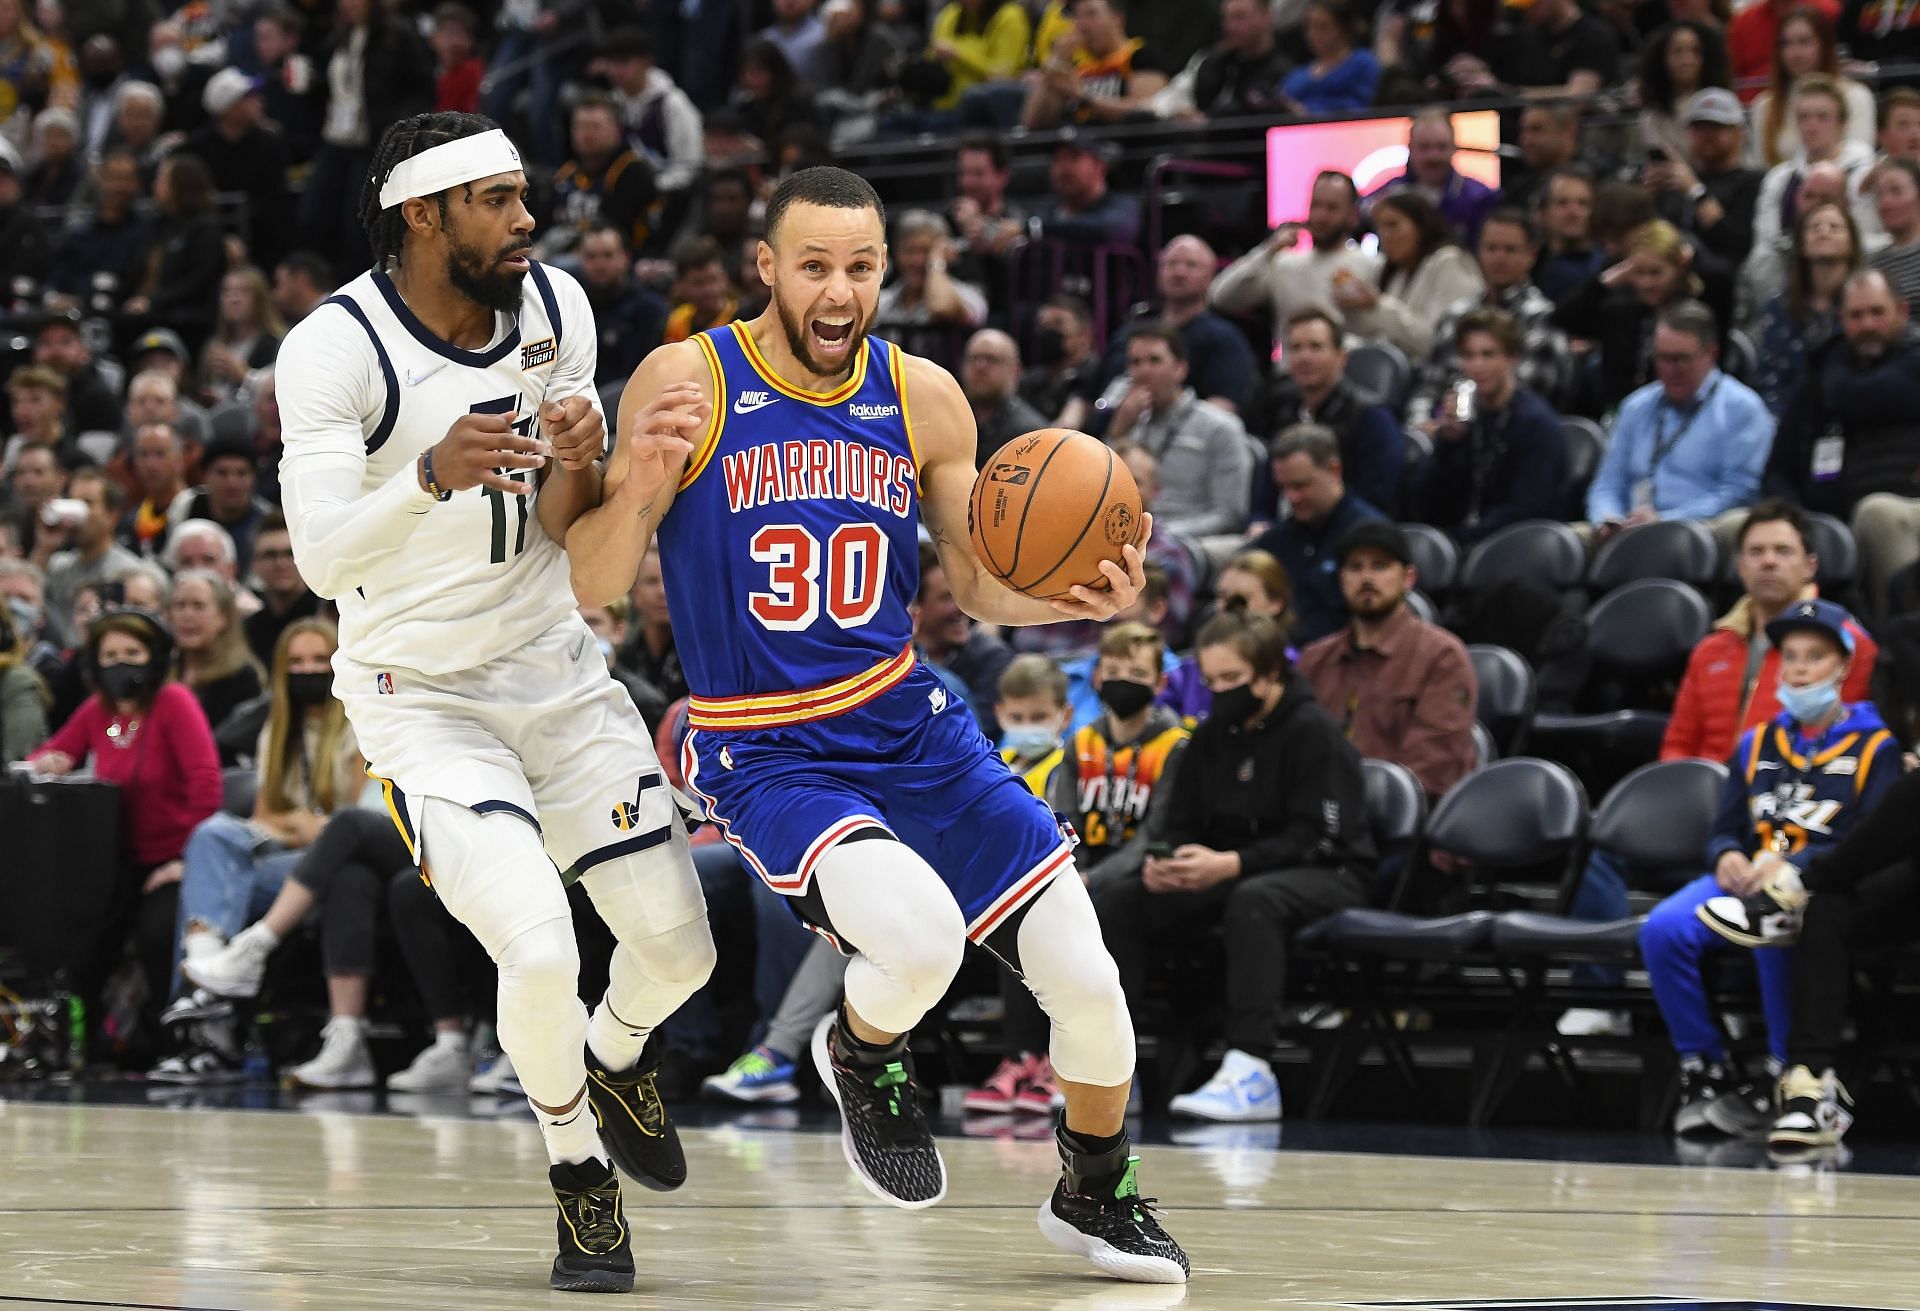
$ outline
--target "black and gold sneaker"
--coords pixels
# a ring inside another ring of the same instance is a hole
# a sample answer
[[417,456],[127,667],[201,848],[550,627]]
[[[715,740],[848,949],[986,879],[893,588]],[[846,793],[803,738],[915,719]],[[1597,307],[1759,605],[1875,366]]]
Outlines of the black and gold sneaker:
[[655,1084],[662,1046],[657,1032],[650,1037],[638,1061],[628,1071],[609,1071],[587,1046],[585,1057],[589,1098],[605,1145],[615,1164],[631,1178],[652,1191],[675,1191],[687,1181],[686,1158],[674,1125]]
[[580,1164],[554,1164],[549,1172],[558,1207],[557,1233],[559,1250],[550,1275],[550,1287],[556,1291],[618,1293],[631,1292],[635,1277],[628,1226],[624,1217],[618,1179],[611,1166],[592,1159]]
[[1178,1243],[1163,1229],[1155,1213],[1154,1200],[1139,1195],[1136,1176],[1139,1161],[1124,1138],[1112,1151],[1084,1153],[1062,1125],[1056,1133],[1064,1171],[1052,1195],[1037,1212],[1041,1233],[1059,1249],[1085,1258],[1101,1272],[1126,1281],[1148,1283],[1186,1283],[1191,1272],[1188,1258]]

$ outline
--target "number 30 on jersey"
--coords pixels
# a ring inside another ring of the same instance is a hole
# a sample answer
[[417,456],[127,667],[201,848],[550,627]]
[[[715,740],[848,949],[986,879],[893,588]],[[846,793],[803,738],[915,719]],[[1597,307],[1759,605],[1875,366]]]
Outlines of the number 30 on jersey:
[[888,561],[888,540],[878,524],[857,522],[839,525],[823,544],[808,528],[794,523],[762,526],[749,541],[751,559],[770,566],[767,590],[749,593],[748,610],[761,625],[773,631],[798,631],[812,626],[823,609],[836,625],[848,630],[872,620],[882,599]]

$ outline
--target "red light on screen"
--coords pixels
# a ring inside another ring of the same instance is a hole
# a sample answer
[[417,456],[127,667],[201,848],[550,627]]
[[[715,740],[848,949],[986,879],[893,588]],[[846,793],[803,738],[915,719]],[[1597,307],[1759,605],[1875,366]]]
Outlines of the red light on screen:
[[[1405,171],[1410,118],[1398,117],[1346,122],[1285,125],[1269,129],[1267,141],[1269,227],[1306,219],[1310,204],[1312,184],[1317,174],[1330,169],[1350,174],[1363,197]],[[1458,150],[1453,159],[1456,171],[1497,190],[1501,186],[1499,160],[1493,151],[1499,144],[1499,112],[1486,110],[1457,113],[1451,116]],[[1310,238],[1301,234],[1302,247],[1310,245]]]

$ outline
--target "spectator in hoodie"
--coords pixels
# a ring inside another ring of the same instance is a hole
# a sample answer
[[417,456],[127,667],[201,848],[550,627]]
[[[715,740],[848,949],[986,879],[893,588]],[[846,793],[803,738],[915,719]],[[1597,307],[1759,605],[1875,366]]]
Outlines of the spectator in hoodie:
[[604,47],[604,63],[629,146],[652,166],[659,191],[672,195],[685,194],[697,179],[705,163],[702,115],[668,72],[655,65],[651,41],[644,30],[632,26],[610,32]]
[[1767,170],[1755,209],[1754,246],[1769,246],[1782,232],[1789,231],[1796,211],[1794,200],[1808,168],[1819,163],[1836,163],[1848,177],[1847,194],[1854,194],[1857,177],[1874,162],[1872,146],[1846,136],[1850,112],[1844,92],[1833,80],[1821,75],[1809,75],[1799,81],[1793,96],[1793,113],[1802,144],[1794,156]]
[[1301,928],[1337,910],[1364,905],[1374,852],[1368,827],[1360,755],[1285,662],[1285,634],[1270,620],[1223,614],[1202,629],[1196,651],[1214,696],[1214,706],[1185,749],[1165,807],[1150,812],[1140,874],[1099,882],[1094,897],[1105,939],[1130,999],[1144,994],[1154,943],[1224,929],[1228,1050],[1220,1067],[1200,1088],[1172,1100],[1173,1114],[1208,1120],[1278,1120],[1281,1102],[1269,1059],[1277,1041],[1290,941]]

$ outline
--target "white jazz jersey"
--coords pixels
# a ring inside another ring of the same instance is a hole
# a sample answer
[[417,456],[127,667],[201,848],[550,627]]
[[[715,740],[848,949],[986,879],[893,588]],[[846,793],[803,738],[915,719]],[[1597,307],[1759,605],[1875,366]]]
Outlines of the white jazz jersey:
[[[526,278],[518,315],[497,314],[492,345],[470,352],[435,337],[410,310],[385,272],[369,271],[337,291],[290,332],[279,355],[275,381],[283,428],[283,478],[290,520],[301,512],[294,490],[304,472],[334,479],[357,471],[361,496],[372,495],[397,479],[411,479],[417,458],[441,440],[457,417],[469,412],[516,413],[521,434],[534,433],[542,404],[579,394],[601,409],[594,384],[597,338],[591,309],[579,284],[565,272],[534,262]],[[399,513],[416,519],[403,542],[328,591],[339,606],[341,653],[364,666],[395,666],[432,676],[476,668],[527,645],[575,610],[564,549],[544,532],[535,511],[538,492],[519,497],[482,487],[457,492],[445,503],[434,502],[415,486]],[[512,476],[532,482],[540,471],[516,470]]]

